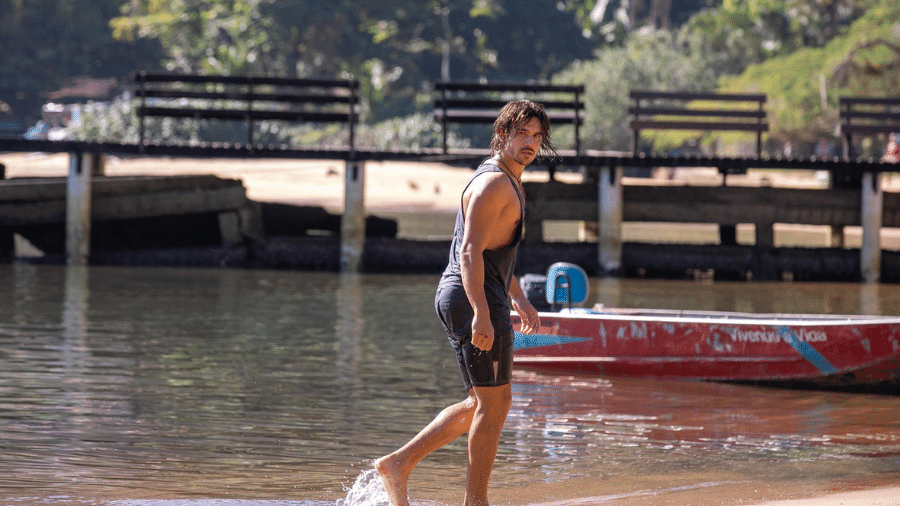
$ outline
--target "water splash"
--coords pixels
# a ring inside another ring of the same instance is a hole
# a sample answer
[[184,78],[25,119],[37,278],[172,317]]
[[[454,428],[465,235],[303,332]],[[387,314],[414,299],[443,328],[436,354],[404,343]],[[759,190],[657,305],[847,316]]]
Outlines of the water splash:
[[371,469],[362,472],[357,478],[354,484],[349,490],[345,499],[336,501],[335,506],[390,506],[390,502],[380,477],[375,469]]

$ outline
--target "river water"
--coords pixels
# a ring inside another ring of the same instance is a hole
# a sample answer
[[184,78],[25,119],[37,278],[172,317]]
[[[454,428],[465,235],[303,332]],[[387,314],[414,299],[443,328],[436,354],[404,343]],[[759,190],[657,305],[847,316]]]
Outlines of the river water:
[[[464,396],[452,354],[432,309],[436,276],[339,275],[331,273],[151,268],[74,268],[12,264],[0,268],[0,504],[207,506],[375,506],[380,494],[369,463],[407,440],[440,410]],[[492,480],[492,501],[499,505],[584,505],[741,504],[900,483],[900,395],[783,390],[741,385],[562,376],[516,372],[512,409],[503,435]],[[884,285],[607,280],[592,280],[592,303],[626,307],[782,312],[900,315],[900,286]],[[410,482],[412,504],[435,506],[461,504],[467,450],[464,437],[420,463]]]

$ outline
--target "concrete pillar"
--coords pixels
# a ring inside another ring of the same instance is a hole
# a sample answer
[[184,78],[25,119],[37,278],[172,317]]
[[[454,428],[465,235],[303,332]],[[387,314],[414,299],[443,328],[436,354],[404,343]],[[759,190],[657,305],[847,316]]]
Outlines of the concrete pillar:
[[341,272],[357,272],[361,270],[365,239],[365,203],[364,199],[365,177],[365,167],[363,162],[351,161],[346,164],[345,176],[344,209],[341,225],[341,240],[340,263]]
[[88,264],[90,252],[91,184],[91,177],[93,170],[93,165],[98,156],[88,153],[70,153],[67,184],[66,223],[66,242],[67,264],[71,266],[83,266]]
[[621,273],[622,255],[623,188],[621,183],[622,171],[621,167],[608,166],[600,168],[598,184],[599,213],[598,220],[598,257],[601,276],[617,276]]
[[880,279],[881,255],[880,234],[883,216],[883,194],[880,182],[880,174],[867,172],[862,175],[861,196],[861,210],[862,238],[860,252],[860,267],[863,281],[869,283],[877,283]]
[[882,315],[880,303],[880,285],[877,283],[862,283],[858,285],[860,292],[858,315]]

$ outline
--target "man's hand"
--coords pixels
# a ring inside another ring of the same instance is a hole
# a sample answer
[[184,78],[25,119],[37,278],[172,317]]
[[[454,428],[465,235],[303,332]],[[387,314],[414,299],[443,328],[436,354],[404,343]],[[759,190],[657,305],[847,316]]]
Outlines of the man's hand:
[[494,329],[490,321],[490,318],[482,318],[477,315],[473,318],[472,329],[472,344],[481,350],[485,351],[489,351],[492,347],[494,339]]
[[540,319],[537,311],[530,302],[522,289],[518,280],[514,276],[509,287],[509,293],[513,308],[519,315],[522,321],[521,330],[522,334],[532,334],[538,331],[540,327]]
[[537,311],[529,301],[525,298],[521,298],[517,300],[513,298],[512,302],[513,308],[519,315],[522,321],[521,328],[521,332],[528,335],[533,334],[539,330],[540,326],[540,319]]

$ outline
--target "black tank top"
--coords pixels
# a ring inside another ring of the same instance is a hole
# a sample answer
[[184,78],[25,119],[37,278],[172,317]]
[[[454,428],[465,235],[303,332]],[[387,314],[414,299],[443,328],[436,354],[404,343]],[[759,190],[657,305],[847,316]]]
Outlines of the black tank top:
[[[520,208],[520,219],[513,237],[509,244],[499,249],[483,251],[485,275],[485,294],[490,306],[501,302],[506,305],[507,295],[513,274],[518,246],[522,239],[525,215],[525,207],[523,197],[518,187],[509,175],[496,165],[486,160],[477,169],[463,191],[463,196],[474,179],[485,173],[503,173],[509,178],[519,198]],[[461,274],[459,259],[464,230],[464,217],[462,202],[457,215],[448,264],[442,276],[441,285],[456,284],[462,285]]]

